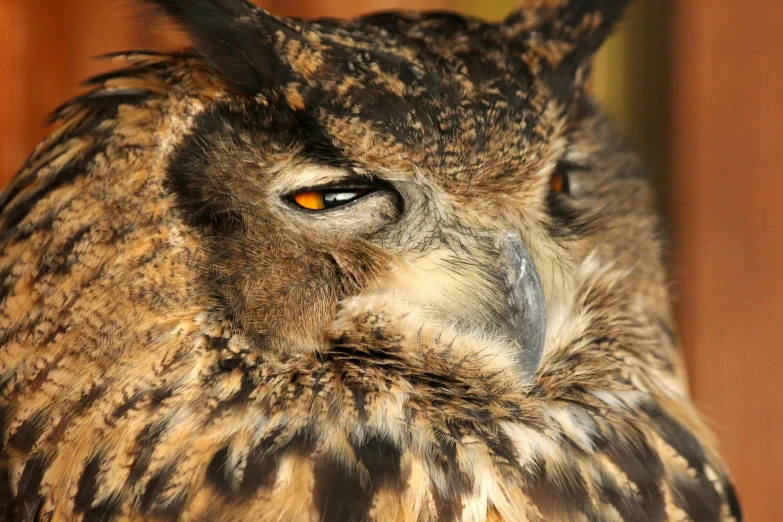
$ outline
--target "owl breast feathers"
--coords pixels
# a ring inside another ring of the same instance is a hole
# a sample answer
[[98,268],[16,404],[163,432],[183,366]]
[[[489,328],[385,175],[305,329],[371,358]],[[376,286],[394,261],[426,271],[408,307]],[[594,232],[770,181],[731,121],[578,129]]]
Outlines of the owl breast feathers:
[[624,0],[552,0],[532,2],[498,25],[447,13],[385,13],[352,20],[301,21],[276,17],[242,0],[156,0],[157,7],[189,33],[195,48],[183,54],[127,53],[110,57],[126,67],[90,80],[95,89],[56,110],[57,126],[0,196],[0,517],[3,521],[516,522],[549,521],[740,521],[737,497],[710,437],[688,398],[673,324],[660,230],[643,170],[599,112],[589,90],[589,61],[622,13]]

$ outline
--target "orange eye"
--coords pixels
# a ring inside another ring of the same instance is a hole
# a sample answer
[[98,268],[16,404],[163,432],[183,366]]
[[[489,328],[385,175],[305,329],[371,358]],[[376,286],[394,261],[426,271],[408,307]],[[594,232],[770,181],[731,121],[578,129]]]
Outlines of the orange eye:
[[559,170],[554,172],[550,180],[550,186],[552,191],[556,193],[569,193],[569,181],[566,174]]
[[326,208],[324,201],[324,191],[307,191],[305,192],[301,192],[294,195],[294,201],[300,206],[309,210],[322,210]]
[[371,189],[364,188],[358,189],[311,190],[296,193],[293,197],[294,202],[302,208],[315,211],[326,210],[345,205],[371,192]]

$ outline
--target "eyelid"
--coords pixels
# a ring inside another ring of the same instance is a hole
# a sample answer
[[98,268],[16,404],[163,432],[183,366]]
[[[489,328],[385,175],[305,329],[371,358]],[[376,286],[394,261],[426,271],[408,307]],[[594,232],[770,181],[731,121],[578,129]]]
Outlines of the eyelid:
[[590,168],[588,166],[578,162],[572,161],[566,159],[562,159],[557,162],[556,169],[560,169],[565,171],[569,173],[574,172],[586,171]]
[[360,188],[371,188],[376,187],[378,183],[377,179],[368,175],[341,172],[343,173],[340,175],[320,176],[314,177],[307,176],[299,182],[295,181],[288,186],[287,193],[292,194],[297,192],[327,190],[331,191],[344,189],[348,190]]

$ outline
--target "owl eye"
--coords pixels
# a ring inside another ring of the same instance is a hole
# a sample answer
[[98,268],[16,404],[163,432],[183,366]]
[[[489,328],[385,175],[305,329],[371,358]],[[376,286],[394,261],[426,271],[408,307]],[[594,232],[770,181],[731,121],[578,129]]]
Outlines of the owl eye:
[[550,179],[550,185],[552,192],[557,193],[566,194],[570,193],[570,184],[568,175],[566,171],[562,168],[558,168],[552,175]]
[[336,189],[313,190],[309,190],[298,192],[293,195],[293,201],[300,207],[307,210],[316,211],[327,210],[339,207],[345,205],[362,197],[370,193],[373,189],[365,188],[334,188]]

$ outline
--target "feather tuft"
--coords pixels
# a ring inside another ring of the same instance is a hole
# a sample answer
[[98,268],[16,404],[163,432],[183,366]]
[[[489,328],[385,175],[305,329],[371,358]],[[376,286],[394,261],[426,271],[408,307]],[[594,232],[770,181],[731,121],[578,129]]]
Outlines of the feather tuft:
[[226,78],[231,86],[246,94],[254,96],[268,88],[280,84],[286,70],[275,49],[277,38],[300,38],[299,28],[295,22],[274,16],[245,0],[145,0],[150,4],[157,7],[184,29],[193,42],[197,54],[214,70]]

